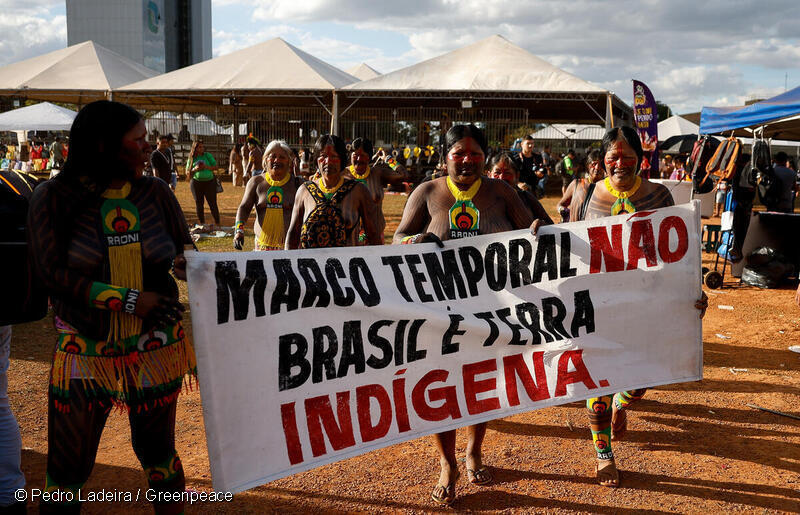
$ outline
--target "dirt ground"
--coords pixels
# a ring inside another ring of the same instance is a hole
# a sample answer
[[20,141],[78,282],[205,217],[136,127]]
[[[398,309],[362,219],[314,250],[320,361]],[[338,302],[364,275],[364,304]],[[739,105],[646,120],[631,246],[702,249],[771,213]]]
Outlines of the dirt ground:
[[[464,469],[457,487],[458,499],[451,509],[460,511],[637,513],[680,512],[800,512],[800,421],[749,408],[747,403],[800,416],[800,355],[786,349],[800,343],[800,309],[794,302],[794,289],[762,290],[741,285],[728,276],[723,290],[708,290],[709,309],[703,325],[704,373],[703,381],[653,388],[629,416],[629,431],[625,441],[614,444],[622,487],[613,490],[598,486],[594,477],[594,458],[586,412],[579,402],[490,422],[484,446],[484,462],[492,467],[496,482],[483,488],[468,484]],[[236,495],[230,503],[202,503],[186,507],[188,513],[343,512],[409,512],[450,511],[436,507],[429,498],[438,476],[438,460],[430,438],[423,438],[306,472]],[[23,466],[29,489],[44,486],[47,448],[47,389],[50,360],[55,337],[50,316],[41,321],[14,327],[9,390],[10,402],[21,426],[23,441]],[[127,512],[152,513],[142,496],[147,482],[131,448],[127,416],[115,411],[108,421],[87,490],[142,491],[140,501],[84,504],[85,513]],[[195,389],[179,397],[176,445],[186,473],[187,488],[210,492],[211,482],[199,390]],[[243,189],[227,185],[220,199],[224,225],[231,226]],[[387,215],[387,240],[392,235],[407,197],[387,194],[384,210]],[[178,196],[190,222],[195,222],[194,205],[185,182],[178,185]],[[230,238],[200,241],[200,250],[228,250]],[[544,199],[545,206],[555,216],[555,195]],[[461,453],[466,443],[460,430],[458,444]]]

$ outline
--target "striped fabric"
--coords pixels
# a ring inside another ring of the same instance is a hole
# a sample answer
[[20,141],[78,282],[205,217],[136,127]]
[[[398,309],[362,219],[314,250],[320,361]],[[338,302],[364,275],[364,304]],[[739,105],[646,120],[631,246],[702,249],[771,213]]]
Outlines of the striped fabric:
[[[101,340],[107,338],[110,316],[108,311],[90,308],[89,293],[93,281],[109,283],[110,274],[100,219],[101,197],[89,195],[74,183],[57,177],[36,188],[31,201],[28,220],[30,246],[35,268],[50,294],[55,314],[87,337]],[[177,253],[182,253],[184,244],[192,244],[183,213],[167,184],[153,177],[143,177],[134,181],[128,199],[139,209],[141,224],[142,254],[145,291],[153,291],[178,299],[177,286],[169,273],[172,261]],[[151,328],[145,326],[143,332]]]

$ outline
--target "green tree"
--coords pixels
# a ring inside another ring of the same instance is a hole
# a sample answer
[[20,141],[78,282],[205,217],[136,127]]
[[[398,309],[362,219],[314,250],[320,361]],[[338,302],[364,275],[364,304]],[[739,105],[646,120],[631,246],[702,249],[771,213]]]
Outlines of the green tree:
[[659,121],[665,120],[671,116],[672,112],[669,106],[659,101],[656,101],[658,120]]

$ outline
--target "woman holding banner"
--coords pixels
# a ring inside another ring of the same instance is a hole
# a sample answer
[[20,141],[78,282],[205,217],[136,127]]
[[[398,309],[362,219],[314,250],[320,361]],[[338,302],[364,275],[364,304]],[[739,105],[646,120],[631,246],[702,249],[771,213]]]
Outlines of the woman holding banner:
[[374,212],[376,208],[367,187],[355,180],[345,178],[344,173],[347,151],[344,141],[336,135],[323,135],[317,141],[313,152],[318,174],[316,178],[300,186],[297,191],[285,245],[285,249],[355,246],[358,240],[358,227],[363,228],[369,245],[378,245],[383,243]]
[[[51,501],[40,504],[41,512],[79,512],[79,491],[91,473],[104,426],[113,405],[128,411],[133,448],[145,471],[151,490],[178,500],[185,489],[183,469],[175,449],[176,401],[186,374],[194,372],[194,354],[180,323],[183,311],[177,286],[169,273],[172,268],[177,278],[185,280],[184,246],[193,247],[180,206],[165,181],[141,175],[150,152],[144,120],[137,111],[122,103],[99,101],[88,104],[77,114],[70,132],[71,151],[61,173],[35,190],[29,208],[30,244],[33,265],[51,298],[58,337],[52,363],[48,396],[48,453],[45,489]],[[156,513],[179,513],[184,509],[182,500],[153,502]]]
[[[483,132],[474,125],[455,125],[446,133],[443,154],[445,158],[447,175],[419,185],[410,195],[393,240],[394,244],[434,242],[441,246],[443,240],[460,238],[532,227],[532,215],[513,188],[502,180],[481,177],[488,145]],[[455,486],[459,475],[456,456],[456,430],[452,430],[434,435],[435,443],[440,456],[440,476],[431,497],[437,504],[450,505],[455,501]],[[486,422],[468,427],[468,441],[466,451],[466,469],[469,482],[478,485],[485,485],[494,481],[491,472],[482,462],[481,446],[486,432]],[[549,223],[537,218],[540,225]]]
[[[653,183],[639,175],[643,152],[639,136],[635,130],[629,127],[611,128],[604,137],[602,153],[606,171],[606,179],[590,184],[587,189],[576,188],[570,207],[570,221],[587,220],[672,206],[674,202],[668,189],[661,184]],[[618,487],[620,481],[611,446],[611,440],[621,440],[627,429],[627,409],[645,394],[646,388],[618,393],[613,396],[604,396],[588,399],[587,404],[593,441],[597,457],[596,473],[599,484],[609,487]],[[704,292],[702,298],[694,303],[703,318],[707,305],[707,298]],[[534,235],[539,224],[534,224]]]

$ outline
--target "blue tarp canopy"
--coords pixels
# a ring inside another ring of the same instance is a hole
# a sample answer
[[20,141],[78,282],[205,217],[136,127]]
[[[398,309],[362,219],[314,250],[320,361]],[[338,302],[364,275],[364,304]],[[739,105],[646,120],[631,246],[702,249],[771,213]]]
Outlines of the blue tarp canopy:
[[777,96],[743,107],[722,107],[718,108],[702,107],[699,134],[718,134],[745,128],[758,128],[766,125],[770,126],[769,130],[765,130],[765,136],[786,139],[796,139],[800,132],[800,119],[786,120],[791,118],[800,116],[800,86]]

